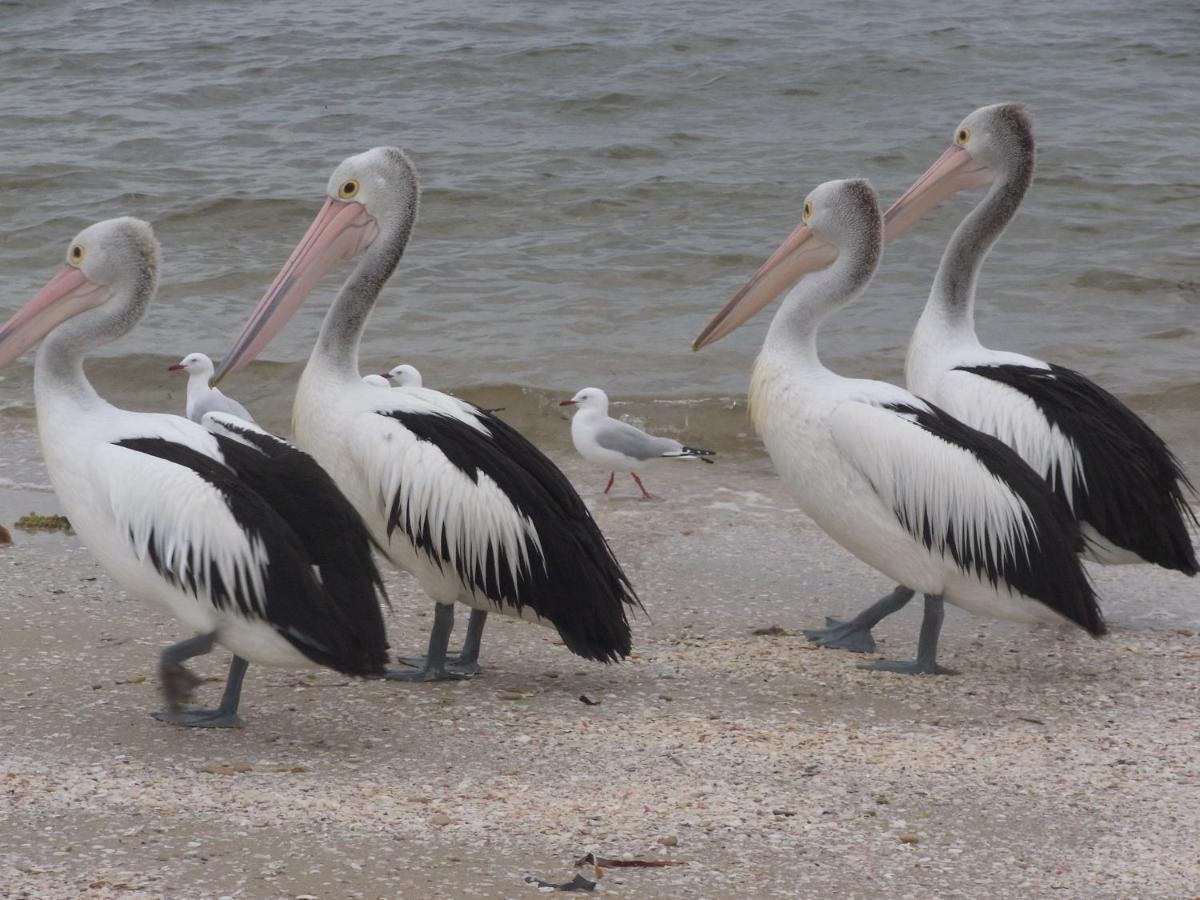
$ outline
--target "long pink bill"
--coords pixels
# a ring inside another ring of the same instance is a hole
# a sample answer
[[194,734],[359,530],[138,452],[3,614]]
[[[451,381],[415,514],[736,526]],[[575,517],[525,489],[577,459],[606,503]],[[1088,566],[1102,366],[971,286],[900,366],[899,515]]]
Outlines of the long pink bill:
[[900,236],[938,205],[958,192],[990,184],[995,174],[990,168],[974,159],[966,149],[958,145],[951,145],[934,163],[884,214],[885,242]]
[[0,369],[13,362],[61,323],[78,314],[103,303],[111,296],[111,290],[91,283],[78,268],[65,266],[43,287],[41,291],[0,328]]
[[377,233],[376,222],[360,203],[329,198],[325,203],[247,321],[230,352],[225,356],[210,382],[215,385],[225,376],[253,360],[283,327],[326,273],[337,263],[352,257],[372,241]]
[[708,323],[693,343],[693,350],[698,350],[728,335],[750,319],[798,281],[805,274],[829,265],[836,259],[837,251],[833,245],[815,236],[807,225],[801,223],[757,270],[746,283]]

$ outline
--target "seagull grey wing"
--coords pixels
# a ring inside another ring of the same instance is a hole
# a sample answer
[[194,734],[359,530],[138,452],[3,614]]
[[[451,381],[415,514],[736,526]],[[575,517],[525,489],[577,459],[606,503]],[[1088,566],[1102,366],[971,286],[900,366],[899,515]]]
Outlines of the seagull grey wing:
[[218,390],[214,389],[209,391],[197,401],[191,415],[192,420],[201,423],[204,415],[211,412],[228,414],[236,416],[254,424],[254,420],[246,408],[237,401],[225,395]]
[[646,460],[680,452],[683,445],[671,439],[652,436],[627,423],[613,419],[607,419],[598,426],[596,432],[596,441],[603,448],[639,460]]

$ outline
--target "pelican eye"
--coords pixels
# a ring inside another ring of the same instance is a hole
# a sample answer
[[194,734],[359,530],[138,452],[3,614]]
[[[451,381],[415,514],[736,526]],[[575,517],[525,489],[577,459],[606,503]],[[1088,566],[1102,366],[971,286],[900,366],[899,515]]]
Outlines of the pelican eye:
[[813,213],[813,209],[811,201],[806,201],[803,210],[803,221],[808,222],[811,218]]
[[963,127],[957,131],[955,138],[955,144],[962,146],[966,144],[970,138],[971,132],[969,128]]
[[78,264],[83,261],[85,254],[83,247],[77,244],[71,247],[69,253],[69,259],[71,263]]
[[339,199],[346,200],[354,198],[357,194],[359,190],[359,182],[353,178],[342,183],[339,188],[338,193]]

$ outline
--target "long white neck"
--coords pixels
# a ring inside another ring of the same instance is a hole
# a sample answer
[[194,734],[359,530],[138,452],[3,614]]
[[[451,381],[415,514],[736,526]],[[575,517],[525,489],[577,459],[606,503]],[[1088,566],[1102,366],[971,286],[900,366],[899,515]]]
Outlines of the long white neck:
[[763,360],[777,360],[797,371],[828,371],[820,361],[817,345],[819,327],[830,314],[852,302],[867,286],[878,264],[882,248],[879,235],[864,235],[847,241],[840,249],[837,259],[827,268],[803,278],[789,293],[771,322],[761,354]]
[[308,367],[317,369],[345,381],[360,381],[358,354],[362,335],[380,292],[397,267],[411,235],[416,219],[415,199],[412,207],[403,211],[393,227],[380,233],[342,287],[326,315],[317,341],[310,356]]
[[990,250],[1015,215],[1032,180],[1033,170],[1033,156],[1031,152],[1019,159],[1007,172],[999,173],[985,196],[956,228],[943,254],[919,327],[975,341],[974,306],[979,273]]

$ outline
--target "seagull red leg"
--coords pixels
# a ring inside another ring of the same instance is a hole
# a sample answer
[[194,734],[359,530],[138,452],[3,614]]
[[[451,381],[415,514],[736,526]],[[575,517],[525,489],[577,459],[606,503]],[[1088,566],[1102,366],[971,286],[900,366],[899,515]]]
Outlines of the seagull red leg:
[[641,490],[643,500],[656,500],[658,498],[648,492],[638,475],[634,472],[630,472],[631,475]]
[[610,475],[606,487],[603,492],[605,494],[609,493],[614,483],[615,477],[615,471],[610,473]]

